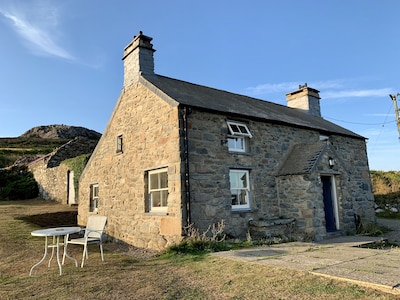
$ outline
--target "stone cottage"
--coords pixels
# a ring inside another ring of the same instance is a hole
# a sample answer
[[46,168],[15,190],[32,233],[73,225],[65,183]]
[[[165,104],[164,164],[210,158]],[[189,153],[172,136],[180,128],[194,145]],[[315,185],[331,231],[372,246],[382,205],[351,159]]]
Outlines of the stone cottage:
[[77,184],[79,178],[79,174],[75,174],[74,169],[63,162],[69,159],[77,157],[84,154],[88,154],[92,153],[98,141],[97,139],[91,139],[83,137],[76,137],[49,154],[43,156],[36,160],[28,164],[28,168],[33,174],[39,188],[39,196],[47,200],[56,201],[65,204],[72,205],[77,204],[77,193],[78,189]]
[[358,219],[365,224],[375,222],[374,204],[364,137],[323,119],[320,113],[320,99],[318,91],[305,85],[287,95],[288,107],[155,74],[152,39],[140,33],[123,49],[124,77],[123,88],[106,128],[81,177],[79,191],[78,223],[85,224],[89,215],[99,214],[108,216],[107,235],[138,247],[161,249],[182,239],[185,226],[190,224],[203,231],[213,224],[224,221],[226,234],[231,237],[244,238],[250,233],[266,237],[285,234],[281,227],[290,228],[302,238],[320,240],[339,233],[355,233]]

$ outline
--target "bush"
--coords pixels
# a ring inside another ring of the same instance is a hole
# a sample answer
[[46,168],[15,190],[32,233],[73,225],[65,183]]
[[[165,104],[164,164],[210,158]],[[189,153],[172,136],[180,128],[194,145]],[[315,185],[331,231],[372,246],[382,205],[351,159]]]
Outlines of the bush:
[[200,234],[199,228],[195,228],[193,224],[191,224],[185,228],[185,237],[179,244],[173,245],[168,248],[167,252],[171,253],[190,254],[200,254],[210,252],[215,252],[228,250],[230,249],[229,245],[225,241],[225,236],[224,232],[225,226],[224,219],[222,221],[216,224],[209,226],[207,230]]
[[31,199],[37,197],[39,192],[38,186],[36,182],[32,173],[26,170],[26,168],[14,168],[10,170],[4,170],[0,171],[0,200],[20,200]]

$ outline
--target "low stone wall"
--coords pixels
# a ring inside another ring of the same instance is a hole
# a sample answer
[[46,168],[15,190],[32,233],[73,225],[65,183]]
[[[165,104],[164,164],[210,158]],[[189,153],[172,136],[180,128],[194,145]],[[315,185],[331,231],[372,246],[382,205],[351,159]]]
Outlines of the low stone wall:
[[[97,140],[90,140],[86,138],[78,137],[63,145],[53,152],[33,162],[28,165],[29,170],[33,173],[34,177],[38,184],[39,190],[39,196],[47,200],[56,201],[65,204],[74,204],[76,203],[68,203],[68,197],[72,201],[75,197],[76,190],[70,187],[69,176],[73,176],[73,171],[68,168],[67,166],[62,164],[62,161],[92,152],[97,144]],[[67,193],[74,193],[72,196]]]
[[295,230],[296,224],[296,220],[293,218],[289,218],[285,219],[262,220],[254,221],[256,220],[251,220],[248,222],[250,235],[252,239],[257,240],[267,239],[268,240],[278,238],[282,239],[282,241],[290,241],[294,239]]

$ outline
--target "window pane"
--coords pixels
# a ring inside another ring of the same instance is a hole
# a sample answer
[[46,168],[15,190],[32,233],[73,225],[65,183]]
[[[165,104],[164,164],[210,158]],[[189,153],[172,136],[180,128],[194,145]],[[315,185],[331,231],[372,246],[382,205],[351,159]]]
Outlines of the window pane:
[[244,172],[240,173],[237,174],[240,176],[240,187],[245,188],[247,188],[247,176],[245,175],[248,175]]
[[159,191],[155,191],[157,192],[151,192],[152,207],[161,207],[161,192]]
[[98,186],[93,186],[93,196],[94,198],[98,197],[98,193],[99,189]]
[[231,172],[230,175],[231,188],[247,188],[247,176],[246,172],[234,171],[236,172]]
[[239,205],[246,205],[248,203],[247,198],[247,191],[245,190],[241,190],[239,196]]
[[231,126],[233,132],[238,133],[240,133],[239,127],[237,125],[233,124]]
[[154,174],[150,174],[150,189],[158,189],[159,187],[159,180],[158,173],[152,173]]
[[244,151],[245,147],[244,144],[245,146],[244,138],[242,137],[228,137],[227,142],[228,140],[228,146],[229,150],[240,150]]
[[234,205],[238,205],[239,204],[238,199],[238,195],[237,197],[236,191],[232,191],[231,189],[231,201],[232,203],[230,204]]
[[160,185],[159,188],[167,188],[168,186],[168,176],[167,172],[161,172],[163,173],[159,173],[159,181]]
[[164,190],[162,191],[157,191],[151,192],[151,195],[152,207],[166,207],[167,205],[168,191]]
[[166,190],[164,190],[160,192],[161,196],[161,206],[166,207],[167,205],[168,191]]

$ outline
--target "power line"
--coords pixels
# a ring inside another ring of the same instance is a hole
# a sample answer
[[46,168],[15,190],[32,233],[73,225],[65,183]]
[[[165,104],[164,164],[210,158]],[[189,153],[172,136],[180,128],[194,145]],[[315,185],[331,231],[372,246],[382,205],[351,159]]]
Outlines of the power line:
[[[381,127],[381,129],[375,140],[375,141],[372,147],[371,146],[371,150],[370,154],[374,153],[375,148],[382,134],[384,128],[384,124],[388,124],[386,122],[388,117],[391,110],[391,106],[390,104],[388,111],[386,115],[385,120]],[[391,123],[393,122],[388,122]]]
[[385,122],[383,123],[362,123],[346,121],[333,118],[325,116],[324,117],[324,118],[332,120],[338,122],[346,123],[351,124],[361,125],[372,126],[382,125],[383,127],[386,124],[395,123],[396,121],[397,120],[386,122],[386,120],[388,116],[388,113],[385,118]]

